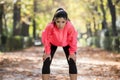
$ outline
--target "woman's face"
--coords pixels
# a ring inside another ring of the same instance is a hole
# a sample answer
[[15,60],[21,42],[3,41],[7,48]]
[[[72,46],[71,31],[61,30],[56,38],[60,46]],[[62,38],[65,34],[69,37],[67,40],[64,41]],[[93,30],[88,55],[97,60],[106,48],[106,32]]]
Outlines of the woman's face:
[[67,20],[66,19],[61,17],[62,18],[59,18],[55,19],[55,22],[57,26],[59,29],[63,29],[65,25]]

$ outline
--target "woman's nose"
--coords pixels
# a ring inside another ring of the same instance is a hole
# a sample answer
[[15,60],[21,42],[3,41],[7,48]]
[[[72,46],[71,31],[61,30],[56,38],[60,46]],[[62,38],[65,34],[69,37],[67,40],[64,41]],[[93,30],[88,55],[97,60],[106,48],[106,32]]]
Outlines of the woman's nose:
[[62,27],[62,24],[60,22],[59,26]]

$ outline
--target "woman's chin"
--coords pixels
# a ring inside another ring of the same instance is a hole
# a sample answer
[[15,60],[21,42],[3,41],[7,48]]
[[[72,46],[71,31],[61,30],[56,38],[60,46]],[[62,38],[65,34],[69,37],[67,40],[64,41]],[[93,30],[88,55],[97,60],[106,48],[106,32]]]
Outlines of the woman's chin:
[[62,29],[64,28],[60,28],[58,29]]

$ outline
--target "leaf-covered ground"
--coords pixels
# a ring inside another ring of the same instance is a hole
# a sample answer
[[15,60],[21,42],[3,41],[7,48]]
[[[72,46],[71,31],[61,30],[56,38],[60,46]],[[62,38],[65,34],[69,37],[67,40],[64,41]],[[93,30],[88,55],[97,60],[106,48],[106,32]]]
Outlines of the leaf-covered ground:
[[[120,54],[118,54],[110,52],[95,48],[94,49],[89,47],[80,47],[78,48],[77,57],[77,61],[78,75],[77,80],[120,80]],[[43,60],[42,62],[43,48],[41,47],[32,47],[21,51],[11,52],[5,52],[4,54],[0,54],[0,80],[42,80],[41,77],[41,71]],[[51,65],[51,71],[50,80],[69,80],[68,65],[63,51],[62,48],[58,48]]]

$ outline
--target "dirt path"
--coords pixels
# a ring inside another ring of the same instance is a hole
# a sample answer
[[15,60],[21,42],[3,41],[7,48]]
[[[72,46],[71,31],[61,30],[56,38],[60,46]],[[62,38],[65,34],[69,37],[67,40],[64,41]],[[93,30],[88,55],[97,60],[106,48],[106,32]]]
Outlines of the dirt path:
[[[78,47],[77,60],[78,76],[78,80],[120,80],[120,54],[113,54],[113,53],[98,49],[94,49],[87,47],[84,48],[80,47],[79,49]],[[23,50],[24,51],[11,52],[7,52],[4,54],[0,54],[0,80],[42,80],[41,77],[41,73],[43,48],[39,47],[31,47],[31,48]],[[67,62],[64,56],[65,56],[62,49],[60,48],[58,48],[53,60],[53,61],[51,65],[51,71],[50,80],[69,80],[68,67]]]

